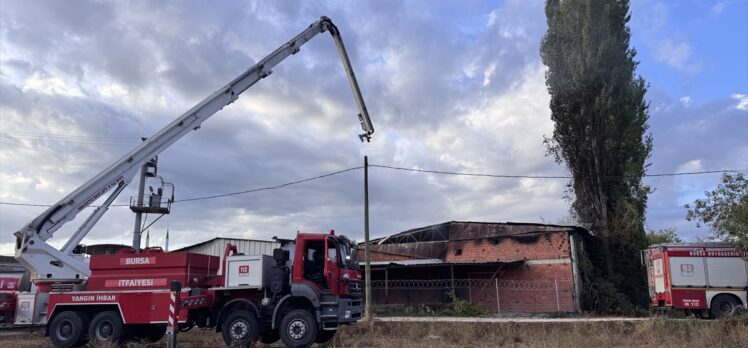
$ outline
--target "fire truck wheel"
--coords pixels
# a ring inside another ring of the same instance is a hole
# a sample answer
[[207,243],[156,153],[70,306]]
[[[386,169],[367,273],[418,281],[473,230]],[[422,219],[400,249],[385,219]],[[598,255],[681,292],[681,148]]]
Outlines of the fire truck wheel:
[[276,342],[280,339],[280,335],[278,330],[277,329],[275,330],[268,330],[262,333],[262,335],[259,341],[265,344],[271,344]]
[[288,312],[281,321],[280,329],[280,335],[282,340],[287,347],[298,348],[303,348],[310,347],[315,341],[318,331],[317,323],[313,315],[309,311],[302,309],[298,309]]
[[257,339],[261,328],[259,322],[255,316],[243,311],[236,311],[236,312],[229,314],[223,323],[222,330],[222,336],[226,345],[230,347],[245,347],[252,346]]
[[710,308],[710,313],[713,318],[721,318],[731,316],[737,313],[738,303],[734,297],[729,295],[722,294],[714,297],[712,300]]
[[49,338],[56,347],[65,348],[74,347],[80,344],[80,343],[85,336],[84,319],[80,313],[72,311],[65,311],[54,317],[50,323],[49,330]]
[[337,331],[338,330],[321,330],[318,334],[317,338],[315,339],[315,343],[319,343],[320,344],[325,343],[329,341],[333,338],[334,338]]
[[93,341],[120,343],[125,339],[125,328],[119,314],[114,311],[105,311],[107,312],[102,312],[96,315],[92,320],[89,327],[89,339]]

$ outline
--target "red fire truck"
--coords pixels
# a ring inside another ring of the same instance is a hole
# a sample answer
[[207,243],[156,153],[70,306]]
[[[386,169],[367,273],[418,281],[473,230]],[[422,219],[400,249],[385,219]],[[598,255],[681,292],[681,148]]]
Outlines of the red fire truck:
[[21,285],[25,277],[25,282],[28,287],[28,273],[9,272],[5,273],[0,272],[0,325],[12,324],[16,307],[18,293],[22,289]]
[[642,252],[642,257],[647,269],[651,306],[659,308],[681,309],[699,316],[717,318],[734,315],[740,306],[748,306],[745,288],[748,284],[748,267],[747,254],[739,252],[726,243],[689,243],[685,244],[666,244],[656,245]]
[[315,343],[326,342],[334,336],[339,325],[356,323],[362,316],[361,275],[355,257],[354,243],[332,232],[328,234],[299,233],[295,241],[286,241],[271,255],[238,255],[234,246],[229,244],[222,264],[219,257],[186,252],[163,252],[158,248],[146,249],[136,254],[133,249],[126,249],[115,255],[91,256],[91,275],[84,291],[77,291],[62,284],[52,284],[50,289],[42,289],[20,302],[19,319],[31,322],[36,317],[47,321],[47,334],[57,347],[75,347],[89,340],[119,343],[133,338],[157,341],[164,335],[169,314],[170,295],[169,288],[171,281],[176,280],[183,284],[178,312],[179,329],[186,330],[194,327],[215,328],[228,346],[250,344],[258,340],[268,344],[281,339],[288,347],[307,347]]
[[[181,284],[180,301],[176,303],[179,329],[187,329],[193,326],[215,328],[227,344],[248,345],[259,339],[264,342],[274,342],[280,338],[288,347],[306,347],[333,337],[339,325],[354,323],[361,317],[361,279],[351,241],[333,234],[297,234],[295,241],[287,241],[271,255],[239,255],[229,246],[220,265],[219,257],[185,252],[166,253],[156,248],[140,249],[140,236],[144,229],[138,217],[143,213],[168,214],[174,195],[162,205],[164,185],[151,193],[147,205],[143,205],[144,183],[147,177],[156,177],[157,156],[189,132],[198,130],[207,119],[236,100],[241,93],[272,73],[272,68],[288,57],[299,52],[302,46],[318,34],[328,32],[333,38],[359,111],[357,119],[364,132],[359,135],[361,142],[369,141],[374,130],[338,29],[328,17],[322,17],[289,41],[157,132],[124,156],[43,212],[15,233],[15,259],[32,274],[38,291],[17,294],[15,325],[46,324],[47,333],[54,344],[60,347],[76,346],[88,340],[119,342],[135,337],[157,339],[164,334],[167,321],[174,322],[169,314],[172,303],[171,282],[177,281]],[[106,212],[137,172],[141,173],[139,197],[131,202],[130,208],[137,214],[132,251],[112,255],[86,257],[77,251],[82,240]],[[108,194],[59,249],[47,242],[62,225],[72,219]]]

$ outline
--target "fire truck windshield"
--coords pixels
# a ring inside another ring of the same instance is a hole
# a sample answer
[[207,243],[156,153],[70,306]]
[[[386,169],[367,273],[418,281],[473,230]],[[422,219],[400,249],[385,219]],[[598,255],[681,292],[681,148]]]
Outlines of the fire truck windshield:
[[341,260],[343,267],[351,269],[358,268],[358,263],[356,253],[355,244],[350,242],[346,240],[346,241],[341,240],[340,247],[341,256]]

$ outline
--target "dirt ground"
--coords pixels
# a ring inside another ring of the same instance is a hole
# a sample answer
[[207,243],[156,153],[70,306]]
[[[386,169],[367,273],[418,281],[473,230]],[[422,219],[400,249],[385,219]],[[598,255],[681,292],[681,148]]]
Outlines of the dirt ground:
[[[454,347],[588,347],[595,346],[612,347],[748,347],[748,320],[744,318],[724,321],[651,319],[627,322],[615,322],[495,323],[479,322],[475,323],[457,322],[375,322],[371,325],[363,324],[341,328],[333,341],[327,343],[324,347],[426,347],[431,348]],[[222,347],[223,343],[218,334],[206,330],[195,329],[179,335],[179,347]],[[48,340],[38,333],[8,334],[0,335],[0,346],[13,348],[52,347]],[[164,340],[155,344],[127,343],[128,348],[165,347]],[[270,346],[257,343],[257,347],[283,347],[279,342]],[[95,345],[94,348],[110,348],[104,345]]]

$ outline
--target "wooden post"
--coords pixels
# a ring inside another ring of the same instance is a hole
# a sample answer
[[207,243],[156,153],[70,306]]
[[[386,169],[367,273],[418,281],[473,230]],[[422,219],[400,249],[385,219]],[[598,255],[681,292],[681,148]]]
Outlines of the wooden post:
[[[133,242],[132,246],[137,251],[135,252],[140,253],[141,249],[141,230],[142,212],[136,212],[136,213],[133,237]],[[144,189],[148,164],[146,163],[141,166],[140,175],[137,204],[140,209],[143,205]]]
[[365,320],[369,322],[372,318],[371,308],[372,308],[371,278],[370,257],[369,242],[370,244],[369,233],[369,210],[368,187],[368,156],[364,156],[364,208],[364,216],[365,224],[364,228],[365,238],[364,248],[365,254]]

